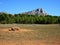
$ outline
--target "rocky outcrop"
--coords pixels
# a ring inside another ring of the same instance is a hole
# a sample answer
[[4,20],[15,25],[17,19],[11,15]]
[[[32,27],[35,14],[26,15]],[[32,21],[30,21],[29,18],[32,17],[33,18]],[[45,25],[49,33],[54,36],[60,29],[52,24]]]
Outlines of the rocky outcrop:
[[38,9],[31,11],[25,12],[21,14],[24,14],[35,15],[41,16],[39,15],[46,16],[47,14],[42,8],[38,8]]

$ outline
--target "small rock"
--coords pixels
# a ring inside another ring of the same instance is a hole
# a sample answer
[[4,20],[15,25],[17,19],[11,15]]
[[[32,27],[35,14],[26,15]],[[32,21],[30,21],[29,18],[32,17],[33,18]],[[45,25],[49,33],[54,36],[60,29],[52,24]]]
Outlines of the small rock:
[[11,31],[17,31],[21,28],[17,27],[12,27],[8,30]]

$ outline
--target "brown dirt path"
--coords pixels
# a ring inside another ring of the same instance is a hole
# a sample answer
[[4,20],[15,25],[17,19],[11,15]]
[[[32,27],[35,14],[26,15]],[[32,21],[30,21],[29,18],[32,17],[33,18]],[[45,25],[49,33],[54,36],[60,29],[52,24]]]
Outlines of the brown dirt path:
[[9,31],[9,28],[5,28],[7,29],[0,29],[0,31],[7,32],[25,32],[34,31],[34,30],[22,29],[17,30],[19,31]]

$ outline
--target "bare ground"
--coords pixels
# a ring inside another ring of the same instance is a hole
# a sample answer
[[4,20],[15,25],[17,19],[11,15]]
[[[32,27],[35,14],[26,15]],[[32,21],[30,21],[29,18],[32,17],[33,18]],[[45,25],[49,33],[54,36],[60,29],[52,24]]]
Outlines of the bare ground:
[[0,45],[60,45],[60,42],[58,41],[54,41],[49,43],[41,40],[23,40],[19,41],[15,40],[17,41],[11,40],[0,40]]
[[[14,39],[16,40],[8,39],[0,39],[0,45],[60,45],[60,38],[53,36],[51,37],[50,37],[49,41],[48,41],[44,39],[42,40],[43,39],[39,40],[29,40],[29,38],[27,38],[22,40],[18,40]],[[33,31],[34,33],[34,30],[22,29],[24,28],[17,30],[19,31],[9,31],[9,28],[2,28],[1,27],[0,32],[4,33],[5,32],[9,32],[7,33],[12,32],[14,33],[14,36],[16,32],[20,33],[29,32]],[[40,33],[42,33],[41,31]],[[6,35],[6,34],[5,33],[5,35]],[[44,35],[45,35],[45,34],[44,33]]]
[[7,32],[25,32],[34,31],[32,30],[24,29],[20,29],[17,31],[18,30],[14,31],[9,31],[9,28],[4,28],[6,29],[2,28],[4,29],[0,29],[0,31]]

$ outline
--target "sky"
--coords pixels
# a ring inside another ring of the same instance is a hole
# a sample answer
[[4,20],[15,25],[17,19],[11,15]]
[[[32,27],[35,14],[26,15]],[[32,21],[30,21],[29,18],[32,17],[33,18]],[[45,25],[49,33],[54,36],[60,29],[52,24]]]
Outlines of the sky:
[[33,10],[39,8],[43,8],[44,11],[49,14],[52,15],[60,16],[60,0],[0,0],[0,12],[5,12],[9,13],[14,14],[25,12]]

